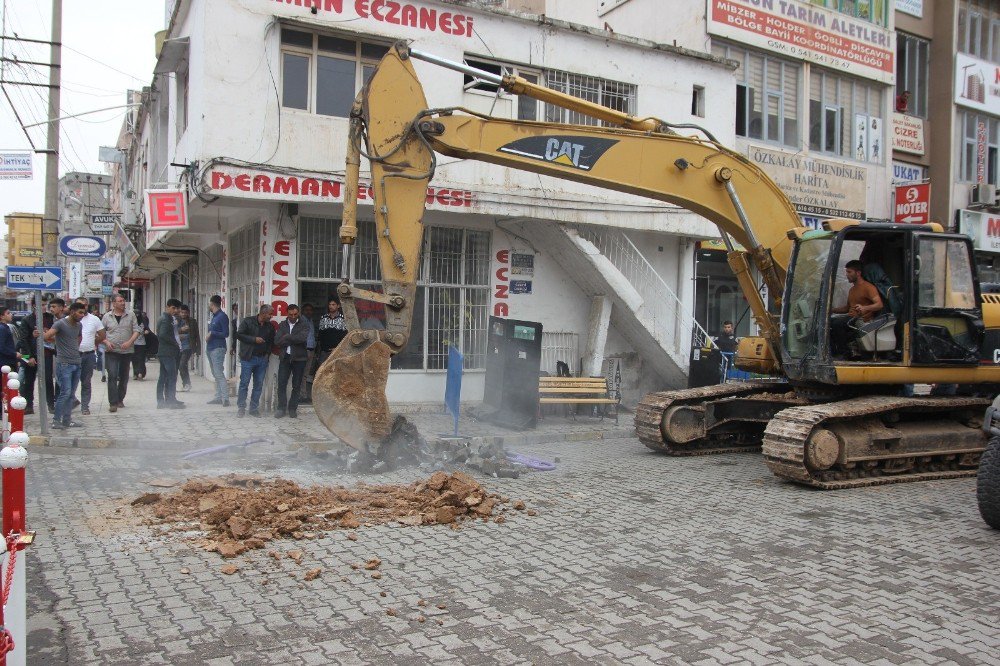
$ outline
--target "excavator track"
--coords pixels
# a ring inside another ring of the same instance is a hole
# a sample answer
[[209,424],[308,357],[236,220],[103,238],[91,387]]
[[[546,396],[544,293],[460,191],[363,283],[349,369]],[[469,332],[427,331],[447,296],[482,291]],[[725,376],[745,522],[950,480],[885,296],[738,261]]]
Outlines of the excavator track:
[[693,411],[704,411],[706,406],[739,398],[746,399],[753,396],[783,407],[798,402],[779,392],[789,389],[784,385],[764,381],[715,385],[682,390],[648,393],[637,405],[634,421],[637,436],[645,446],[655,451],[675,456],[686,456],[738,452],[755,452],[760,450],[764,424],[748,422],[745,427],[731,428],[716,432],[706,432],[685,442],[679,443],[668,437],[663,417],[673,408],[689,408]]
[[991,401],[985,398],[867,396],[829,403],[790,407],[779,412],[764,430],[763,451],[766,463],[776,476],[801,484],[823,489],[838,489],[906,482],[974,476],[987,439],[980,429],[982,415]]

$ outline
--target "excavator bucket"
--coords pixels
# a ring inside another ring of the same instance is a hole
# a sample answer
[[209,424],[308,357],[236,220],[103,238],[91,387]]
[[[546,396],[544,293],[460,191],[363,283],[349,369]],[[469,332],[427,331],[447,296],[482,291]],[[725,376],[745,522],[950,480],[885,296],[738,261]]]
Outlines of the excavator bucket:
[[319,419],[333,434],[355,449],[377,453],[379,442],[389,435],[392,423],[385,393],[391,353],[390,347],[378,338],[378,331],[354,331],[345,338],[324,362],[315,374],[312,393],[315,411]]

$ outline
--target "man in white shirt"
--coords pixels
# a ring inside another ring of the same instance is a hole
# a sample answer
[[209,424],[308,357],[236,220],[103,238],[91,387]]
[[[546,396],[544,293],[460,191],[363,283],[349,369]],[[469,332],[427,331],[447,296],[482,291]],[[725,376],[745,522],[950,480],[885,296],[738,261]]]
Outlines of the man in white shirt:
[[[81,368],[80,383],[81,389],[80,402],[82,415],[90,415],[91,387],[91,381],[97,360],[97,355],[96,351],[97,345],[104,341],[106,334],[105,328],[100,318],[88,312],[80,321],[81,331],[81,339],[79,348],[81,360]],[[75,302],[83,304],[85,308],[90,306],[86,297],[78,297]]]

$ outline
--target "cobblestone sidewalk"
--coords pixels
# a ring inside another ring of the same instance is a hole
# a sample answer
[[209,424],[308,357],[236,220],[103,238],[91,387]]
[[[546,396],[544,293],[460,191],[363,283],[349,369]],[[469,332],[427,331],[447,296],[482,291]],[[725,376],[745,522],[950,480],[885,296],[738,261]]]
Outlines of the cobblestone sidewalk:
[[[253,437],[269,437],[280,443],[313,443],[340,444],[320,422],[309,404],[300,405],[298,419],[276,419],[266,413],[260,418],[251,417],[237,418],[235,397],[228,408],[206,403],[214,397],[214,384],[203,377],[192,375],[192,390],[176,394],[187,405],[185,410],[160,410],[156,408],[155,389],[159,366],[151,361],[147,378],[142,381],[130,380],[124,408],[112,413],[108,412],[107,387],[95,373],[90,416],[82,416],[78,407],[72,417],[85,426],[78,429],[51,432],[47,438],[40,437],[40,414],[26,416],[26,427],[36,445],[90,448],[118,447],[156,449],[200,448],[209,443],[240,442]],[[630,414],[622,414],[617,425],[613,418],[602,419],[582,416],[576,419],[559,416],[543,418],[536,429],[523,432],[508,430],[463,416],[460,422],[460,435],[471,437],[503,437],[506,443],[516,446],[541,441],[630,436],[633,432]],[[443,399],[434,403],[392,405],[393,411],[406,413],[425,437],[432,438],[453,433],[453,418],[443,412]]]
[[[995,664],[1000,651],[999,534],[978,520],[972,479],[818,493],[776,480],[754,454],[677,459],[652,454],[633,438],[532,444],[525,452],[560,461],[555,471],[484,481],[489,486],[540,511],[535,518],[516,511],[505,524],[470,524],[456,531],[443,526],[360,528],[356,543],[338,532],[313,540],[276,542],[275,549],[303,549],[303,565],[270,559],[262,550],[239,558],[240,571],[230,577],[220,573],[222,560],[173,535],[131,525],[112,509],[147,490],[150,477],[184,478],[233,470],[280,476],[306,483],[407,482],[426,474],[412,469],[384,475],[347,476],[311,455],[259,450],[198,459],[197,468],[172,452],[154,450],[35,448],[29,462],[29,523],[40,530],[38,542],[27,552],[31,663],[518,664],[522,663]],[[379,581],[349,566],[376,556],[383,560]],[[306,583],[303,572],[321,566],[321,577]]]

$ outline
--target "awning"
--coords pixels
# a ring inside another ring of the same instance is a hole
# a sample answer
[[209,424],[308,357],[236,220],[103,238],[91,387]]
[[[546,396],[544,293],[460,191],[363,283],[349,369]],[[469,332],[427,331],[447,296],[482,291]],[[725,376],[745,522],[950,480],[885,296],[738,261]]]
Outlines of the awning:
[[150,280],[163,274],[172,272],[188,261],[197,257],[197,251],[157,249],[153,249],[148,251],[132,264],[126,273],[131,279],[145,279]]
[[187,68],[190,40],[189,36],[180,38],[165,39],[160,47],[158,60],[154,70],[154,74],[161,74],[182,71]]

